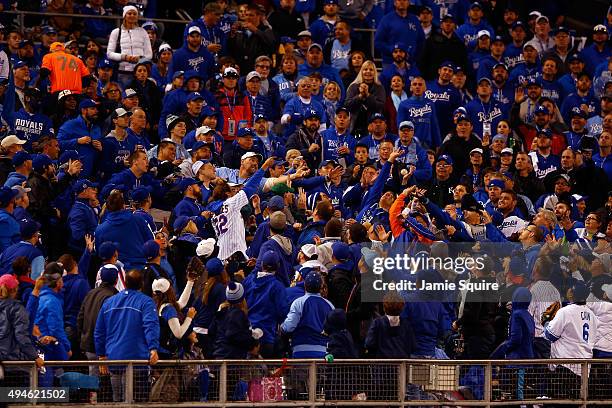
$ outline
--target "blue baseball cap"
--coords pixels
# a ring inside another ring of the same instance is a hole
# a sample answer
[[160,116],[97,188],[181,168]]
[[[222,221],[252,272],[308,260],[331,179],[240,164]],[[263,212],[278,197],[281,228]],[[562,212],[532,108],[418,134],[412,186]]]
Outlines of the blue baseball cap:
[[439,66],[439,68],[443,68],[444,67],[449,68],[454,71],[455,70],[455,66],[451,61],[447,60],[444,60]]
[[42,34],[45,35],[53,34],[53,33],[57,34],[57,32],[55,28],[51,26],[44,26],[41,31]]
[[190,93],[187,99],[188,103],[189,102],[196,100],[204,100],[204,97],[198,92],[193,92],[191,93]]
[[184,75],[185,73],[186,72],[182,71],[178,70],[180,71],[176,71],[173,73],[172,80],[173,80],[179,77]]
[[187,225],[191,219],[190,217],[184,216],[180,216],[175,219],[173,226],[175,233],[182,231]]
[[456,122],[467,121],[471,123],[471,122],[470,118],[466,115],[462,113],[458,115],[456,119]]
[[494,36],[491,40],[491,44],[495,43],[496,42],[500,42],[504,43],[504,41],[503,37],[502,37],[498,35]]
[[218,115],[218,112],[213,109],[212,107],[208,106],[204,106],[201,112],[201,114],[202,118],[211,117],[215,117],[215,119]]
[[254,116],[254,122],[256,122],[260,120],[264,120],[267,121],[267,117],[263,114],[259,113]]
[[0,187],[0,207],[5,208],[3,207],[7,207],[11,200],[14,199],[18,194],[19,196],[19,191],[15,189],[13,189],[9,187],[3,186],[4,187]]
[[97,188],[98,184],[90,181],[86,179],[81,179],[74,183],[73,190],[76,194],[79,194],[89,188]]
[[[118,274],[118,269],[115,265],[111,264],[106,264],[101,267],[100,272],[100,280],[105,283],[114,284],[117,282]],[[103,260],[111,259],[114,253],[109,256],[109,257]]]
[[92,108],[97,107],[97,103],[93,100],[89,98],[82,100],[79,104],[79,109],[81,109]]
[[376,120],[380,120],[385,121],[385,116],[381,113],[374,113],[374,114],[370,116],[368,123],[371,123],[375,121]]
[[143,244],[143,254],[144,256],[147,260],[157,258],[160,254],[160,245],[154,240],[149,240]]
[[24,150],[18,152],[13,156],[12,161],[13,166],[17,167],[23,165],[26,161],[30,160],[31,161],[33,159],[31,155],[26,151],[22,151]]
[[453,164],[453,161],[451,156],[446,154],[442,154],[437,158],[436,162],[444,161],[446,164],[451,165]]
[[518,20],[512,24],[511,29],[514,30],[517,28],[523,28],[521,29],[525,30],[525,25],[522,21]]
[[146,30],[152,30],[157,32],[158,31],[158,27],[157,26],[153,21],[145,21],[147,22],[143,23],[141,27]]
[[348,261],[351,257],[351,252],[350,247],[346,243],[338,241],[339,242],[334,242],[332,245],[332,251],[333,257],[342,262],[344,261]]
[[280,43],[284,44],[287,43],[295,44],[296,42],[296,40],[288,36],[282,36],[280,39]]
[[403,51],[407,53],[408,51],[407,47],[402,43],[395,43],[393,46],[393,47],[392,51],[399,50]]
[[60,165],[61,165],[70,161],[71,160],[75,161],[76,160],[80,160],[80,159],[78,151],[74,150],[69,150],[65,151],[60,155],[59,160]]
[[500,68],[500,67],[506,70],[507,71],[509,71],[507,65],[501,62],[498,62],[493,66],[492,71],[496,69],[496,68]]
[[105,201],[113,190],[117,190],[122,192],[124,193],[129,190],[128,189],[125,185],[121,184],[107,183],[102,189],[100,193],[101,198]]
[[39,154],[35,156],[34,156],[32,160],[33,169],[39,172],[43,170],[47,167],[53,164],[53,162],[50,157],[45,154]]
[[576,106],[572,108],[570,114],[570,118],[572,118],[576,116],[578,116],[584,119],[587,119],[587,115],[580,107]]
[[304,119],[307,119],[316,118],[320,120],[321,116],[317,111],[313,109],[309,109],[304,116]]
[[547,107],[543,105],[538,105],[540,106],[537,106],[534,113],[537,114],[550,114],[550,113]]
[[453,14],[449,13],[447,13],[441,18],[441,22],[446,20],[449,19],[454,22],[455,22],[455,18]]
[[261,260],[261,264],[263,272],[274,272],[278,269],[280,261],[278,254],[275,251],[269,250],[262,255]]
[[491,188],[492,187],[499,187],[500,189],[504,189],[505,187],[505,183],[502,181],[504,180],[496,179],[491,179],[487,187]]
[[560,26],[552,30],[552,35],[555,36],[559,33],[562,33],[571,34],[571,30],[567,27],[563,26]]
[[542,83],[540,79],[537,77],[530,77],[527,82],[527,87],[535,85],[535,86],[542,87]]
[[32,237],[36,232],[40,231],[41,224],[31,219],[24,218],[24,219],[19,220],[20,234],[23,239],[28,239]]
[[141,186],[131,191],[130,195],[132,200],[136,202],[141,202],[145,200],[150,196],[151,192],[151,188],[147,186]]
[[188,177],[180,180],[179,185],[180,190],[184,192],[187,188],[191,186],[191,185],[198,184],[198,180],[195,179],[190,177]]
[[398,129],[401,130],[405,128],[415,129],[413,122],[411,121],[406,120],[404,121],[403,121],[399,124]]
[[550,129],[545,128],[537,131],[537,135],[539,136],[541,135],[548,138],[552,138],[552,133]]
[[21,60],[17,60],[13,62],[13,69],[18,69],[23,67],[27,67],[27,63],[25,61]]
[[238,131],[237,137],[253,137],[254,133],[252,128],[248,127],[242,127],[244,128],[240,128]]
[[192,152],[194,152],[200,149],[200,148],[207,147],[211,148],[211,144],[207,143],[206,143],[203,141],[196,141],[192,146],[190,150]]
[[477,1],[475,2],[474,2],[470,5],[469,9],[472,10],[470,9],[478,8],[482,10],[482,5]]
[[111,258],[112,258],[116,251],[118,251],[119,245],[116,243],[111,241],[107,241],[102,243],[98,249],[98,254],[102,260],[107,260]]
[[270,199],[267,204],[267,208],[271,210],[279,211],[284,209],[285,207],[285,203],[283,197],[278,195],[276,195]]
[[113,63],[109,60],[105,58],[106,59],[101,59],[98,64],[98,68],[111,68],[113,67]]
[[224,270],[224,266],[222,262],[222,261],[217,258],[212,258],[207,261],[205,265],[208,276],[208,277],[212,277],[216,276],[221,275]]

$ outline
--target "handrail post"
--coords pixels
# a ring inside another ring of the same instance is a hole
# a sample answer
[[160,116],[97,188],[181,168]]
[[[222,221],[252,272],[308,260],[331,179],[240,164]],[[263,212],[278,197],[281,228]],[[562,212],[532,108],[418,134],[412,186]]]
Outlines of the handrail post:
[[402,407],[404,406],[406,391],[407,380],[406,379],[406,361],[402,361],[399,366],[398,385],[398,395],[399,401]]
[[309,364],[308,377],[309,378],[308,383],[309,384],[308,389],[308,396],[310,405],[313,407],[315,406],[317,393],[317,381],[316,362],[312,360]]
[[589,365],[588,361],[583,361],[581,364],[581,386],[580,395],[582,402],[581,406],[585,408],[587,407],[588,391],[588,382],[589,372],[588,365]]
[[[489,361],[487,361],[485,367],[485,376],[484,381],[485,379],[484,388],[484,400],[487,404],[491,404],[492,394],[492,363]],[[487,405],[488,408],[491,405]]]
[[129,361],[125,375],[125,387],[124,392],[125,394],[124,399],[127,404],[132,404],[134,400],[134,370],[133,363]]
[[221,364],[220,370],[219,381],[219,403],[226,403],[227,399],[227,364],[224,360]]
[[[30,389],[34,390],[38,388],[38,369],[36,365],[34,363],[30,369]],[[34,398],[30,399],[30,404],[36,405],[38,401]]]

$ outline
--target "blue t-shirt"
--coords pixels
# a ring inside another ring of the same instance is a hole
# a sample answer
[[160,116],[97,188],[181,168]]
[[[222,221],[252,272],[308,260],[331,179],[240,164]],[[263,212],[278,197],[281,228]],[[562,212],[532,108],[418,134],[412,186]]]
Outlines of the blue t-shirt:
[[337,39],[333,41],[332,46],[330,57],[330,61],[331,65],[339,71],[343,69],[348,69],[349,55],[351,48],[351,44],[350,40],[346,45],[342,45]]

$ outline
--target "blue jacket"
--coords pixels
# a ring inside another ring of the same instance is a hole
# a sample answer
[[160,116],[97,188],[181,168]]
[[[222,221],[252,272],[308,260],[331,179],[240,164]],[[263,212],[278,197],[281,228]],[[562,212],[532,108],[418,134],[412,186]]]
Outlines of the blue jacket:
[[119,258],[124,264],[126,270],[141,267],[146,263],[142,248],[145,242],[154,238],[153,235],[146,222],[143,218],[134,216],[130,210],[121,210],[108,213],[105,220],[95,229],[95,243],[98,249],[103,242],[110,241],[119,243]]
[[250,350],[256,345],[256,341],[252,336],[249,320],[243,311],[235,307],[226,307],[217,312],[209,330],[209,336],[213,344],[213,356],[217,359],[245,359],[249,350]]
[[[257,226],[253,240],[249,246],[246,252],[247,256],[255,258],[259,255],[262,246],[270,237],[270,228],[269,219],[266,219]],[[296,233],[292,225],[287,224],[283,235],[289,238],[295,243],[296,237]]]
[[79,261],[77,274],[68,274],[63,277],[64,284],[62,293],[64,298],[64,315],[65,325],[68,325],[76,329],[77,325],[77,318],[83,302],[87,294],[91,289],[88,280],[88,272],[92,253],[86,249],[83,253]]
[[415,126],[415,136],[423,146],[434,149],[440,146],[441,142],[440,128],[438,123],[436,107],[434,103],[430,100],[425,98],[418,98],[413,96],[403,101],[399,105],[397,115],[397,123],[398,127],[401,122],[407,120],[412,121]]
[[297,247],[300,248],[304,245],[310,243],[314,243],[314,236],[324,237],[324,228],[327,222],[323,221],[315,221],[317,222],[312,222],[307,225],[306,226],[300,235],[297,243]]
[[112,175],[124,170],[126,168],[124,162],[136,148],[139,142],[132,134],[128,133],[124,140],[120,141],[114,136],[110,134],[102,139],[103,147],[102,155],[103,159],[101,166],[103,173],[104,179],[109,179]]
[[514,87],[525,86],[528,81],[532,80],[536,80],[541,79],[541,65],[538,60],[538,62],[531,64],[524,62],[519,64],[510,72],[508,80]]
[[5,249],[11,245],[20,241],[20,228],[18,223],[12,214],[8,213],[5,209],[0,209],[0,253],[4,252]]
[[400,318],[400,325],[393,327],[391,326],[388,317],[385,315],[374,320],[370,326],[365,341],[365,346],[368,351],[369,358],[390,358],[401,359],[408,358],[415,353],[416,347],[415,335],[413,329],[408,320],[404,318]]
[[26,176],[16,172],[13,172],[9,173],[5,182],[3,186],[11,188],[14,186],[18,185],[22,185],[23,182],[27,181],[27,177]]
[[201,77],[205,81],[214,76],[214,68],[215,64],[214,57],[205,46],[201,46],[196,52],[190,50],[186,43],[182,47],[174,52],[171,65],[172,71],[171,75],[177,71],[184,71],[195,70]]
[[408,182],[411,184],[422,183],[428,181],[432,178],[432,166],[428,159],[426,150],[424,149],[414,140],[410,143],[415,145],[416,151],[416,162],[409,155],[409,151],[410,145],[406,146],[402,144],[399,139],[395,143],[395,148],[400,148],[405,152],[397,160],[402,163],[410,165],[414,165],[416,169],[412,177],[415,182]]
[[186,43],[189,28],[193,26],[200,28],[201,34],[201,43],[203,47],[207,47],[211,44],[217,44],[221,45],[221,50],[218,54],[222,55],[226,55],[227,51],[227,37],[226,33],[222,30],[220,26],[220,22],[216,25],[212,27],[208,27],[204,22],[202,16],[196,20],[193,21],[186,26],[184,32],[183,39]]
[[78,144],[77,140],[84,136],[90,136],[92,140],[102,141],[101,128],[95,124],[88,126],[83,117],[79,116],[76,118],[65,122],[59,129],[57,136],[61,150],[74,150],[78,151],[80,160],[83,164],[83,168],[80,175],[83,179],[95,175],[96,166],[100,153],[94,148],[92,144]]
[[287,114],[291,115],[291,119],[290,123],[286,125],[283,135],[285,138],[294,133],[298,126],[301,124],[305,114],[311,109],[316,111],[321,116],[321,123],[324,123],[327,119],[325,109],[322,104],[313,97],[308,104],[303,103],[300,98],[300,97],[296,96],[287,101],[283,110],[283,115]]
[[253,328],[260,328],[264,332],[263,336],[259,341],[264,344],[274,344],[277,332],[277,325],[283,322],[288,312],[288,305],[285,292],[285,288],[281,282],[272,274],[268,274],[259,278],[257,272],[252,272],[244,281],[244,286],[245,294],[249,311],[249,319]]
[[35,323],[39,328],[42,336],[52,336],[56,338],[59,343],[62,356],[64,360],[68,360],[67,352],[71,350],[71,346],[66,334],[64,327],[63,298],[61,294],[55,292],[47,286],[41,289],[39,297],[39,303],[37,311]]
[[292,243],[290,239],[284,236],[280,236],[279,241],[283,242],[282,245],[272,237],[266,241],[261,245],[260,252],[258,255],[254,272],[262,271],[260,256],[266,252],[271,250],[275,252],[279,255],[280,261],[279,267],[275,274],[277,279],[286,287],[288,287],[293,276],[293,264],[297,254],[296,248]]
[[322,18],[319,18],[312,22],[308,28],[312,35],[312,42],[320,44],[323,47],[325,47],[327,41],[334,39],[335,35],[335,25],[324,21]]
[[335,308],[332,304],[318,294],[306,293],[305,295],[297,299],[291,304],[289,313],[280,328],[283,332],[292,334],[291,341],[293,353],[300,352],[311,352],[325,354],[327,342],[327,338],[322,334],[326,317]]
[[45,262],[43,254],[41,250],[29,242],[21,241],[8,247],[0,256],[0,276],[3,275],[12,273],[12,263],[19,257],[26,257],[31,265],[31,276],[35,279],[39,277],[44,270],[44,264]]
[[492,70],[494,66],[498,63],[503,62],[503,58],[498,61],[490,54],[479,60],[478,68],[476,74],[476,80],[478,81],[482,78],[488,78],[492,80]]
[[512,312],[508,328],[509,334],[507,340],[502,343],[494,353],[494,358],[521,359],[530,359],[535,358],[534,347],[535,327],[535,323],[533,318],[527,310],[532,298],[530,291],[524,287],[519,287],[514,291],[512,301]]
[[507,45],[503,54],[503,61],[510,71],[512,70],[520,64],[524,62],[524,58],[522,52],[523,52],[522,47],[518,47],[511,43]]
[[572,107],[579,107],[584,104],[588,107],[588,118],[596,115],[599,113],[600,103],[594,94],[593,90],[591,89],[586,97],[582,97],[575,93],[569,94],[564,100],[560,108],[561,115],[566,123],[571,123],[571,119],[570,115]]
[[390,64],[384,68],[379,75],[379,80],[384,87],[387,95],[390,95],[391,90],[390,87],[392,78],[397,75],[401,76],[404,80],[405,86],[404,88],[408,94],[409,92],[410,84],[413,79],[421,74],[416,64],[408,64],[406,69],[400,71],[395,64]]
[[130,290],[125,290],[109,298],[104,302],[98,316],[94,333],[94,342],[97,356],[106,356],[110,359],[128,359],[149,360],[150,351],[159,349],[160,326],[156,306],[152,298],[138,291]]
[[128,192],[139,187],[152,187],[152,193],[153,198],[158,197],[162,194],[162,188],[160,182],[153,177],[151,173],[146,173],[138,179],[130,169],[126,169],[118,173],[113,175],[109,181],[110,184],[121,185],[125,186]]
[[405,17],[401,17],[395,10],[385,15],[382,19],[376,31],[375,38],[375,48],[380,51],[384,63],[391,63],[391,57],[394,45],[400,43],[409,49],[410,56],[414,59],[419,56],[423,48],[425,41],[425,34],[418,19],[415,15],[409,14]]
[[[166,123],[166,119],[168,115],[172,114],[174,115],[183,113],[187,110],[186,103],[190,92],[183,88],[174,90],[165,95],[163,99],[161,112],[158,125],[158,130],[160,138],[166,137],[168,135]],[[198,92],[204,97],[204,107],[209,106],[215,111],[218,111],[218,103],[213,95],[207,89],[203,89]],[[189,77],[193,77],[198,75],[193,71],[188,72],[190,73],[185,73],[184,82],[186,84]],[[221,125],[223,123],[223,119],[219,113],[218,117],[218,121]]]
[[380,144],[382,140],[391,140],[395,143],[399,136],[390,133],[386,133],[382,139],[378,140],[374,138],[372,134],[370,134],[359,139],[358,144],[365,144],[368,148],[368,155],[371,160],[377,160],[379,157],[379,150]]
[[300,77],[296,75],[296,78],[292,79],[287,78],[281,73],[273,77],[272,81],[276,83],[278,86],[281,101],[286,102],[292,98],[296,96],[296,84]]
[[96,213],[86,200],[80,199],[77,198],[68,216],[68,223],[70,231],[70,236],[68,244],[69,248],[79,251],[82,251],[85,247],[84,237],[88,234],[93,235],[98,224],[98,217]]
[[591,44],[583,49],[580,53],[580,55],[585,63],[585,71],[589,73],[592,77],[594,73],[597,66],[607,61],[610,56],[612,51],[609,45],[605,45],[602,52],[598,51],[595,44]]
[[38,353],[32,342],[31,335],[31,326],[28,314],[25,308],[17,299],[0,299],[0,315],[4,316],[0,323],[0,353],[0,361],[24,361],[28,360],[33,361],[38,357]]

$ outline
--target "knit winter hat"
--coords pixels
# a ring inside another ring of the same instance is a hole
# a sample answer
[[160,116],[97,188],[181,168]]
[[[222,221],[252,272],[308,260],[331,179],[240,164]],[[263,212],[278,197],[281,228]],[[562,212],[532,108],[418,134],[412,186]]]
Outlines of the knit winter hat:
[[227,301],[233,304],[241,302],[244,297],[244,288],[240,283],[236,282],[230,281],[226,289],[226,297]]

